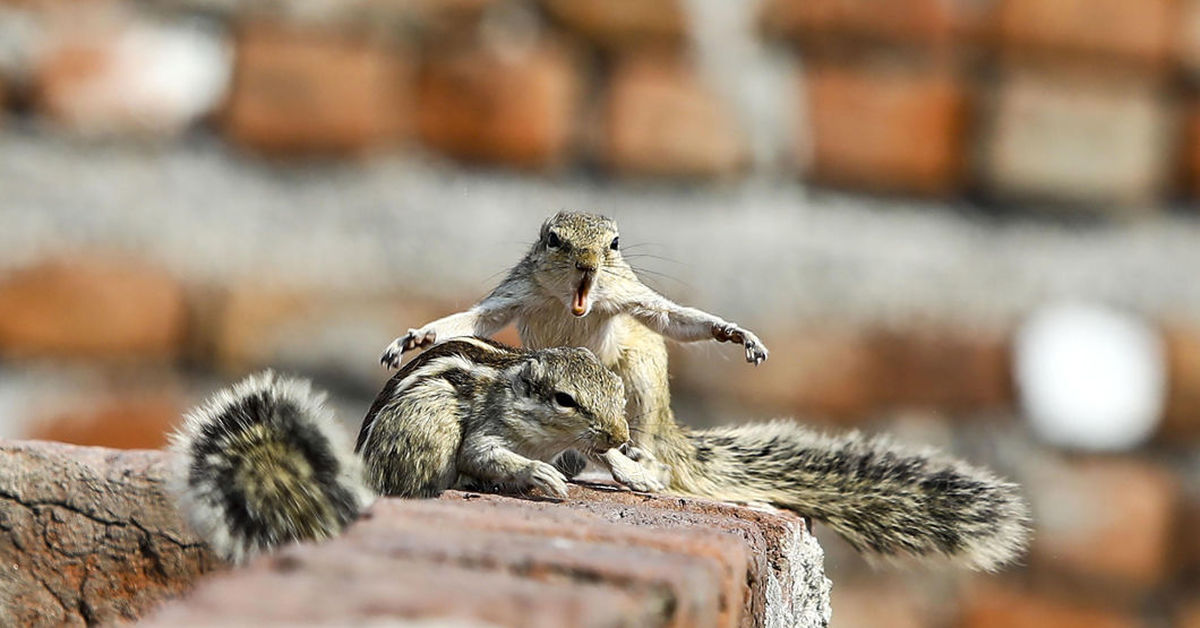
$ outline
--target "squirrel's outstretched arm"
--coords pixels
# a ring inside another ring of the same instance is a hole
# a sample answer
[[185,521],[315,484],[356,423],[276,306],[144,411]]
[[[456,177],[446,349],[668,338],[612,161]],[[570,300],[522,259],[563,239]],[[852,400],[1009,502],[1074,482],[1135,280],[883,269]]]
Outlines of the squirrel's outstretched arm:
[[490,295],[468,310],[447,316],[428,323],[418,329],[409,329],[406,334],[394,340],[385,350],[381,358],[381,363],[391,368],[398,368],[403,353],[415,349],[424,348],[455,337],[472,336],[490,337],[514,319],[519,309],[520,302],[508,295],[503,284]]
[[747,361],[757,364],[767,359],[769,352],[757,336],[748,330],[714,315],[695,308],[677,304],[637,281],[636,285],[620,294],[623,310],[650,328],[669,338],[682,342],[690,342],[712,339],[721,342],[731,342],[741,344],[745,347]]

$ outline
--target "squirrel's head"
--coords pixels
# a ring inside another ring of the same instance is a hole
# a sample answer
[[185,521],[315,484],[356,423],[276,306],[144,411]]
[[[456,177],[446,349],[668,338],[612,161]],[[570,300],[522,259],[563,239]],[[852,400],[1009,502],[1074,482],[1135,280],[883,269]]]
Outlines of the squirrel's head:
[[624,416],[625,394],[621,379],[606,367],[586,348],[558,347],[533,352],[515,371],[512,382],[518,408],[531,428],[531,440],[539,440],[549,448],[548,455],[569,448],[599,453],[626,443],[630,437],[628,424]]
[[538,240],[531,254],[534,259],[535,280],[562,300],[574,316],[582,317],[590,313],[598,297],[602,298],[605,274],[623,273],[626,267],[621,256],[617,223],[610,218],[601,215],[578,212],[559,212],[543,223]]

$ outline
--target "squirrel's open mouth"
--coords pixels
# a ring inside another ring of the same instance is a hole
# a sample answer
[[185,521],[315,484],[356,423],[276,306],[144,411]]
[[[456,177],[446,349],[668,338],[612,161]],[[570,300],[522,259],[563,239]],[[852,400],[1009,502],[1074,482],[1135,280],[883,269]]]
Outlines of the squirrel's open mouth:
[[591,303],[589,299],[589,295],[595,280],[595,273],[592,271],[585,271],[575,289],[571,307],[571,313],[577,317],[582,317],[588,314],[591,308]]

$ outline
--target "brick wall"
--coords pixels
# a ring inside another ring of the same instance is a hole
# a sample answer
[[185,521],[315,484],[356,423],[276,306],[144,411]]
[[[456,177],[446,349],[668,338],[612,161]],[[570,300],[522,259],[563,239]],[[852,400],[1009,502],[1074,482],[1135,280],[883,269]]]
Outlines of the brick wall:
[[223,565],[185,528],[163,486],[170,465],[164,453],[75,447],[53,443],[0,441],[0,501],[4,502],[3,557],[7,593],[21,603],[0,606],[5,624],[92,624],[148,618],[141,624],[166,626],[262,623],[460,622],[464,625],[513,626],[698,626],[825,626],[829,620],[829,581],[823,576],[821,551],[800,517],[698,500],[636,495],[613,486],[573,487],[567,500],[541,501],[450,491],[437,500],[381,499],[355,524],[327,543],[291,546],[234,571]]
[[272,11],[201,2],[175,2],[150,13],[138,4],[110,3],[71,15],[53,2],[4,6],[22,25],[0,74],[10,118],[46,120],[60,132],[109,137],[174,136],[199,127],[255,154],[274,157],[342,156],[384,151],[427,151],[461,161],[537,171],[597,166],[613,175],[656,178],[739,177],[751,173],[746,115],[774,107],[792,108],[774,130],[801,166],[795,175],[820,184],[910,195],[956,196],[975,190],[974,199],[1060,204],[1082,208],[1150,207],[1193,194],[1195,141],[1190,130],[1194,103],[1194,3],[1169,0],[1041,3],[1029,0],[873,3],[851,0],[762,2],[749,45],[801,62],[795,86],[781,73],[762,95],[729,96],[741,84],[703,59],[721,58],[721,51],[696,48],[703,16],[672,0],[628,3],[511,1],[450,3],[374,3],[319,10],[284,3]]

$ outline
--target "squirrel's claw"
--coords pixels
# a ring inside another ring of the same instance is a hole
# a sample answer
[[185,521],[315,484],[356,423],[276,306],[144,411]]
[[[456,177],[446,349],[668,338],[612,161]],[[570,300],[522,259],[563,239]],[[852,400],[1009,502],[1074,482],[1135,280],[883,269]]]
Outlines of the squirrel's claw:
[[433,344],[436,339],[436,332],[431,330],[425,331],[414,329],[409,329],[406,335],[395,339],[385,350],[381,358],[381,365],[394,369],[400,366],[403,353],[415,349],[425,348]]
[[566,479],[561,472],[552,465],[541,461],[534,461],[527,470],[527,481],[530,487],[539,489],[546,495],[566,500],[568,496]]
[[746,331],[746,338],[744,344],[747,362],[752,363],[757,366],[768,358],[769,352],[765,346],[752,334]]
[[720,342],[729,342],[743,344],[747,362],[757,365],[766,360],[769,354],[767,349],[755,334],[733,323],[714,324],[713,331],[713,338]]

